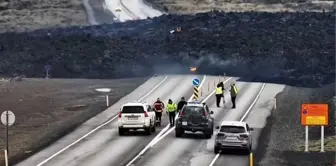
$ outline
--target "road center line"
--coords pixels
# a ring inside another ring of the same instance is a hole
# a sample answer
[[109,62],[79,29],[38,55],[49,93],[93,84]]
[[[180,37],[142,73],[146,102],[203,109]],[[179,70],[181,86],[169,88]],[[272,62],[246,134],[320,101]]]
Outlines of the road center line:
[[[264,83],[261,88],[259,92],[250,106],[245,113],[241,118],[240,120],[241,122],[245,120],[245,119],[248,115],[257,101],[266,85],[266,83]],[[216,155],[209,165],[209,166],[213,166],[220,155],[220,153],[216,154]]]
[[[80,138],[75,141],[64,148],[55,153],[51,156],[48,158],[44,160],[35,166],[41,166],[46,163],[53,158],[60,154],[74,145],[90,135],[99,129],[105,126],[117,118],[118,117],[116,114],[116,116],[112,118],[104,123],[95,128]],[[161,85],[168,77],[167,75],[163,80],[159,83],[149,92],[139,99],[139,101],[143,100],[146,97]]]
[[[169,124],[163,129],[168,130],[168,131],[163,134],[162,136],[158,135],[143,149],[140,153],[129,162],[126,166],[131,166],[133,163],[135,161],[150,148],[152,147],[165,137],[171,132],[175,129],[175,126],[170,129],[170,125]],[[213,90],[206,98],[201,101],[204,102],[208,100],[215,92],[215,90]],[[203,78],[201,83],[199,87],[200,89],[205,81],[206,77],[204,74],[204,78]],[[224,81],[224,84],[229,81],[229,80],[233,78],[231,77]],[[188,101],[188,102],[192,101],[193,97],[193,95],[191,95],[191,96]],[[176,115],[175,119],[176,119],[178,115]]]

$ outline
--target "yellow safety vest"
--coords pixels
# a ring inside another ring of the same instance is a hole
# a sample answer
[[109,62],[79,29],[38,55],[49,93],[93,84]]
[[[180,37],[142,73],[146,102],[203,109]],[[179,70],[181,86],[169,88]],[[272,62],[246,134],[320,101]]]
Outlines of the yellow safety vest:
[[216,90],[216,94],[223,94],[223,92],[222,87],[217,87]]
[[238,90],[236,86],[233,86],[234,90],[237,95],[238,91]]
[[167,112],[172,112],[176,111],[177,107],[176,104],[172,103],[174,104],[167,104]]

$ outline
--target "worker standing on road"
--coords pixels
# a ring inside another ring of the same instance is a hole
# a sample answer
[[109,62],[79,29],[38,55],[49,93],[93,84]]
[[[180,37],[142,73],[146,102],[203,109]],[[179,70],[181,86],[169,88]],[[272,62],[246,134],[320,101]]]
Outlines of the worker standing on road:
[[236,108],[236,102],[235,104],[236,98],[238,91],[237,86],[236,88],[235,84],[231,84],[230,93],[231,97],[232,107],[233,109]]
[[173,103],[173,102],[170,98],[168,101],[167,108],[166,110],[169,115],[170,126],[172,126],[170,127],[174,126],[175,121],[175,117],[177,109],[177,107],[175,103]]
[[183,106],[188,102],[186,102],[184,97],[182,97],[181,100],[177,105],[177,113],[178,113],[182,110]]
[[223,87],[221,87],[218,83],[216,90],[216,103],[217,107],[220,107],[220,101],[223,96]]
[[219,82],[217,86],[223,87],[222,88],[222,91],[223,93],[222,92],[223,96],[222,94],[223,100],[223,104],[225,104],[225,100],[224,93],[225,91],[224,84],[221,80],[220,84]]
[[156,118],[156,122],[161,122],[162,113],[164,108],[164,103],[159,99],[161,98],[157,98],[157,100],[153,105],[155,109]]

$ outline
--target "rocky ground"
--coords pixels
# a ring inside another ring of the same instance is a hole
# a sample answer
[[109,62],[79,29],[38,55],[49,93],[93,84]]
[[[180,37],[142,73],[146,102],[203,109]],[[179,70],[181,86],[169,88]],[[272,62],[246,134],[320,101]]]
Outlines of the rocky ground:
[[[110,87],[112,90],[109,95],[111,104],[132,91],[146,80],[146,78],[132,78],[130,79],[100,80],[76,79],[24,79],[21,81],[10,81],[6,79],[0,79],[0,112],[4,111],[9,109],[16,114],[16,123],[10,127],[9,138],[10,160],[12,164],[34,153],[39,149],[43,148],[72,130],[78,125],[84,122],[88,119],[106,109],[105,96],[95,92],[94,88]],[[5,146],[5,134],[0,134],[0,146],[2,150]],[[0,152],[0,165],[4,165],[4,159],[3,152]],[[4,125],[0,125],[0,133],[5,133],[5,129]]]
[[[290,130],[284,123],[280,129],[274,129],[277,133],[267,137],[272,137],[271,142],[288,142],[286,138],[274,136],[285,133],[284,129],[296,133],[300,125],[295,124],[298,120],[290,119],[294,113],[284,113],[299,106],[303,99],[319,102],[328,100],[336,94],[329,94],[324,97],[315,95],[319,91],[323,94],[336,91],[329,85],[335,82],[335,12],[317,13],[258,13],[254,12],[240,13],[225,13],[213,12],[188,16],[168,15],[146,20],[108,25],[103,25],[87,27],[75,27],[39,30],[20,34],[8,33],[0,34],[0,76],[7,77],[22,75],[29,77],[44,77],[45,73],[44,67],[49,63],[52,67],[51,72],[52,77],[80,78],[116,78],[140,76],[148,76],[153,73],[181,73],[188,71],[189,65],[198,66],[199,73],[216,74],[224,74],[241,77],[252,76],[258,81],[287,84],[293,86],[282,93],[283,102],[292,104],[283,105],[283,111],[274,111],[273,120],[278,121],[293,121],[294,130]],[[295,161],[294,149],[283,149],[289,153],[283,153],[277,160]],[[178,26],[182,26],[182,32],[169,33]],[[272,146],[269,150],[264,150],[265,154],[273,156]],[[302,89],[308,88],[327,87],[319,89]],[[270,161],[260,160],[260,162],[271,163],[272,159]],[[278,148],[281,144],[273,146],[273,150]],[[297,139],[301,141],[301,137],[292,137]],[[23,150],[29,153],[30,148]],[[288,154],[293,159],[288,159]],[[42,128],[40,125],[35,128]],[[277,126],[281,126],[277,121]]]
[[288,12],[301,11],[313,11],[320,12],[324,10],[326,11],[335,10],[335,1],[329,0],[318,0],[314,1],[308,0],[143,0],[150,4],[154,7],[163,11],[171,13],[187,14],[191,14],[203,12],[207,12],[213,10],[220,10],[228,12],[237,12],[256,11],[277,12],[290,11]]
[[[335,83],[319,88],[312,89],[308,88],[300,88],[287,86],[277,97],[277,109],[273,110],[271,115],[268,119],[267,125],[262,134],[259,141],[259,147],[256,153],[256,165],[265,166],[271,165],[276,166],[334,166],[335,162],[336,150],[335,123],[335,107],[336,103],[335,92]],[[329,103],[329,119],[330,125],[325,128],[325,153],[319,153],[320,149],[320,127],[311,127],[309,130],[309,153],[304,153],[305,128],[300,123],[300,106],[304,103]]]
[[88,25],[87,20],[87,16],[83,4],[83,0],[0,0],[0,33],[7,32],[16,32],[29,31],[42,28],[57,27],[64,27],[74,25]]
[[[41,30],[30,33],[13,34],[5,33],[0,36],[0,75],[11,76],[18,74],[22,74],[28,77],[44,77],[44,66],[49,63],[52,67],[51,74],[55,77],[66,77],[107,78],[128,77],[149,75],[153,73],[181,72],[191,65],[199,66],[200,73],[233,75],[242,77],[247,76],[254,76],[255,81],[273,82],[306,87],[318,87],[335,81],[335,32],[335,13],[249,13],[225,13],[214,12],[188,16],[168,15],[146,20],[109,25],[103,25],[87,27],[76,27]],[[182,31],[171,34],[170,31],[178,26],[182,26]]]

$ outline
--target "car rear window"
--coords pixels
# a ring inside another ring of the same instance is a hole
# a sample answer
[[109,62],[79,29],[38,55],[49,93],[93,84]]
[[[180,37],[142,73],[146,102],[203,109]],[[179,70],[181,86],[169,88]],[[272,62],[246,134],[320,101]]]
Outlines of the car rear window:
[[122,110],[122,113],[143,113],[144,111],[144,110],[143,106],[124,106]]
[[245,132],[245,128],[241,126],[221,126],[220,131],[220,132],[233,133],[243,133]]
[[186,106],[185,108],[184,106],[183,112],[185,115],[198,114],[203,114],[204,112],[204,108],[202,107],[190,106]]

